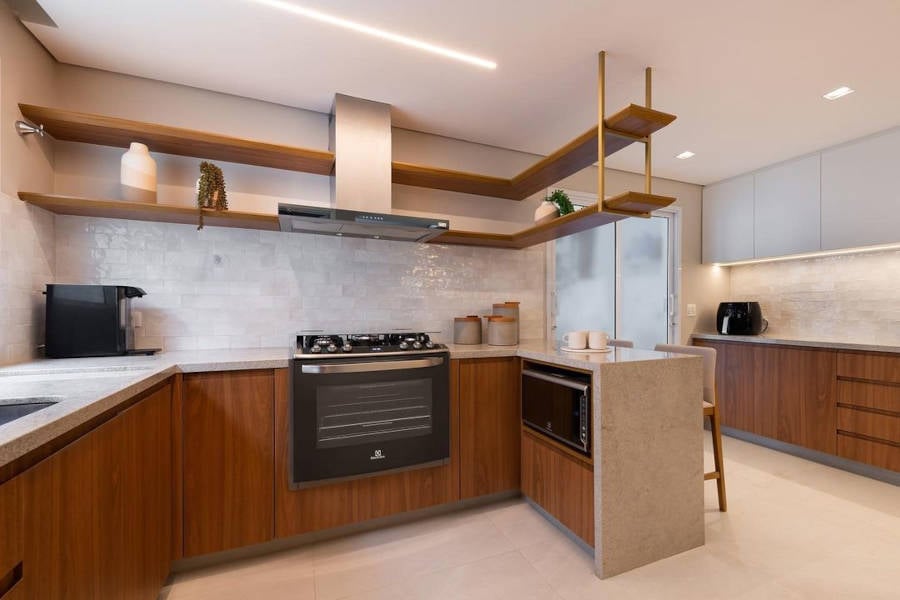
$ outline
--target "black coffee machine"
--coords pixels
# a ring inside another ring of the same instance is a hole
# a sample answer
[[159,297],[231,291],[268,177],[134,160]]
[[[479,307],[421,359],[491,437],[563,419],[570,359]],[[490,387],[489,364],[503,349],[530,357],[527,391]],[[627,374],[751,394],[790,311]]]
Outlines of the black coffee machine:
[[768,326],[768,322],[763,318],[759,302],[721,302],[717,311],[717,333],[727,335],[757,335],[764,332]]
[[51,358],[117,356],[133,354],[152,354],[159,349],[135,350],[131,309],[131,300],[146,295],[141,288],[126,286],[47,284],[46,293],[45,354]]

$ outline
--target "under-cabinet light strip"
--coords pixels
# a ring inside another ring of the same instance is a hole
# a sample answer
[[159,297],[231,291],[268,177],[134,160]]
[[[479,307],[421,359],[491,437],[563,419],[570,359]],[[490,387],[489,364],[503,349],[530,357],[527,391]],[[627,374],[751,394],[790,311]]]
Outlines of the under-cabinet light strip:
[[821,251],[783,256],[727,262],[715,262],[711,265],[720,267],[731,266],[736,266],[774,262],[779,262],[832,256],[852,254],[858,254],[900,249],[900,243],[889,244],[825,251]]

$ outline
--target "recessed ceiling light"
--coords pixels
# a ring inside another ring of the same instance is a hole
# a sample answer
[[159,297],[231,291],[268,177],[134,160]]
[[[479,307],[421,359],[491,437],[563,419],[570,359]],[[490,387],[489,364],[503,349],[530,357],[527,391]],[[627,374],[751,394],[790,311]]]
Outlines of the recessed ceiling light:
[[495,62],[472,55],[392,32],[387,31],[301,6],[282,0],[251,0],[252,2],[285,11],[332,25],[355,31],[450,58],[487,69],[494,69],[498,66]]
[[846,86],[841,86],[823,95],[824,99],[832,100],[837,99],[852,93],[856,91]]
[[685,151],[675,156],[677,157],[675,158],[682,159],[688,159],[694,156],[696,154],[690,151]]

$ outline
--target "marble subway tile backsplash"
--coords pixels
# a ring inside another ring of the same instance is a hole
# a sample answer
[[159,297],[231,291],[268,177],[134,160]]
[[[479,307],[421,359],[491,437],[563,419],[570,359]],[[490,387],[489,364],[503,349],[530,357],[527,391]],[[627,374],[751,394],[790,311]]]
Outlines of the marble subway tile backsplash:
[[126,284],[141,287],[149,294],[133,304],[143,314],[143,326],[135,331],[137,347],[161,347],[167,350],[242,347],[287,346],[299,329],[320,329],[339,332],[407,328],[441,332],[440,341],[452,340],[452,317],[468,314],[487,314],[494,302],[518,299],[522,304],[522,337],[543,337],[545,262],[542,246],[521,251],[418,244],[209,227],[197,232],[195,226],[67,216],[56,216],[56,283]]
[[755,300],[760,302],[764,315],[769,320],[769,335],[891,345],[900,345],[900,249],[890,251],[832,256],[784,262],[764,263],[731,267],[731,295],[733,300]]

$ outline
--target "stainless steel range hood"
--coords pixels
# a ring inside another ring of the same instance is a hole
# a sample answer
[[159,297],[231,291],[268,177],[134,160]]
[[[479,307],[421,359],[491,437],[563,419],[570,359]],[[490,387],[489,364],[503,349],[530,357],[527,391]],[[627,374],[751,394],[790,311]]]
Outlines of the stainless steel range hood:
[[448,220],[404,216],[391,214],[391,122],[389,105],[338,94],[335,98],[331,119],[330,148],[335,153],[335,172],[331,182],[331,207],[279,204],[279,223],[282,231],[379,239],[423,242],[435,237],[449,229]]

